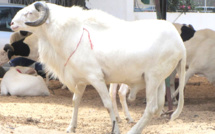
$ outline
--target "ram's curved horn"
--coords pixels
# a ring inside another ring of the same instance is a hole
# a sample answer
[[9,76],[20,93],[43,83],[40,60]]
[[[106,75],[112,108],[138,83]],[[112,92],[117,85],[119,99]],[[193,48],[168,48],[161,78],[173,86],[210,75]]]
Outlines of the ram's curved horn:
[[35,21],[33,22],[25,22],[26,25],[35,27],[38,26],[39,26],[46,22],[46,21],[49,16],[49,10],[46,4],[46,3],[37,2],[34,4],[35,8],[39,11],[37,12],[40,12],[39,18]]

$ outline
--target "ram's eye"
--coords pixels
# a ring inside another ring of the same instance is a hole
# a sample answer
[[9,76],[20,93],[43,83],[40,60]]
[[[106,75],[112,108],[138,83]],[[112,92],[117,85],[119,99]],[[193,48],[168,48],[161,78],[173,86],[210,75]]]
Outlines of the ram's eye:
[[33,14],[31,13],[33,12],[29,11],[24,14],[25,16]]

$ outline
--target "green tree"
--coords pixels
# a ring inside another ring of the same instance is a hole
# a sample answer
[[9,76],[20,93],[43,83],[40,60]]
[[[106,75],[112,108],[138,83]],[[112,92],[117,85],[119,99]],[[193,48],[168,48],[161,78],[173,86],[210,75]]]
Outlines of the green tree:
[[168,6],[167,11],[170,12],[176,12],[178,10],[184,12],[188,12],[186,11],[193,10],[195,7],[195,5],[193,0],[168,0],[167,5],[168,5],[167,8]]
[[167,11],[170,12],[176,12],[177,8],[178,10],[179,1],[177,0],[168,0],[167,3]]

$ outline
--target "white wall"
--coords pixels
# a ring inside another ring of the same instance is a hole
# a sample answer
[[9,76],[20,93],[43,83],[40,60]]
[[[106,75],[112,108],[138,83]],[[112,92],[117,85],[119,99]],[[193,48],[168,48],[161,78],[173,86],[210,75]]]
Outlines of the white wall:
[[[185,13],[187,14],[183,14],[174,22],[179,23],[184,24],[182,23],[188,24],[192,24],[196,30],[208,28],[214,30],[215,30],[215,13]],[[171,21],[172,22],[182,13],[167,13],[167,20]]]
[[126,18],[126,9],[127,5],[126,4],[126,0],[87,0],[86,2],[86,6],[91,9],[99,9],[109,13],[117,17],[122,19]]
[[[130,20],[149,19],[156,19],[156,13],[150,12],[133,12],[133,8],[134,4],[133,0],[87,0],[86,2],[86,6],[93,9],[96,8],[96,9],[100,9],[109,13],[117,17],[122,19],[132,21]],[[184,14],[178,13],[167,13],[167,20],[171,22],[179,23],[184,24],[192,24],[196,30],[207,28],[215,30],[215,13],[188,13]],[[179,17],[177,20],[175,19],[178,17]]]
[[8,3],[8,0],[0,0],[0,3]]
[[[188,13],[184,14],[180,13],[169,13],[168,11],[167,16],[167,20],[171,22],[183,24],[192,24],[193,26],[196,30],[208,28],[214,30],[215,30],[215,13]],[[149,13],[138,12],[140,13],[134,12],[133,15],[133,20],[146,19],[156,19],[156,13],[148,12]]]

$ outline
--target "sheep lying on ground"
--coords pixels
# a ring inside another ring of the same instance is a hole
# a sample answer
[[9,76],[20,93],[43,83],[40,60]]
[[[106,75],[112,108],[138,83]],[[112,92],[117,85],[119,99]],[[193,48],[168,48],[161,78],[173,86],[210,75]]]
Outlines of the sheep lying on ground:
[[45,96],[50,95],[49,91],[42,77],[40,76],[36,76],[37,74],[35,69],[28,67],[24,67],[18,66],[16,67],[11,67],[6,73],[2,79],[1,84],[1,95],[7,95],[24,96]]
[[165,80],[172,72],[176,67],[179,74],[180,82],[179,86],[180,90],[179,103],[177,109],[172,115],[171,119],[173,120],[178,117],[182,110],[184,102],[183,92],[185,75],[186,51],[182,39],[173,25],[167,21],[159,20],[147,20],[131,22],[127,22],[116,18],[101,11],[97,10],[90,10],[86,11],[79,7],[68,8],[49,3],[41,2],[36,2],[20,10],[13,19],[11,23],[11,27],[14,31],[25,30],[29,31],[39,37],[39,54],[41,62],[66,85],[70,91],[74,92],[73,100],[74,104],[73,117],[67,131],[74,132],[77,126],[77,117],[79,105],[84,92],[87,85],[91,84],[98,92],[102,100],[104,105],[107,109],[113,124],[113,132],[117,134],[120,133],[106,84],[113,83],[125,83],[133,90],[145,87],[146,82],[146,93],[147,103],[145,111],[142,117],[132,128],[128,133],[132,134],[137,133],[141,133],[143,129],[148,123],[152,119],[153,115],[160,115],[164,105],[165,87]]
[[[10,39],[10,43],[12,44],[7,44],[5,45],[3,50],[0,50],[0,65],[2,65],[8,62],[9,62],[11,66],[30,66],[35,68],[38,74],[42,76],[43,77],[45,77],[46,74],[46,83],[48,86],[49,80],[49,74],[43,71],[44,70],[44,66],[43,65],[39,63],[38,44],[38,38],[33,34],[29,32],[19,31],[21,32],[15,32],[11,35]],[[24,36],[24,32],[25,34],[27,36]]]
[[31,35],[31,33],[26,31],[20,31],[18,32],[14,32],[10,37],[10,44],[11,44],[18,41],[23,39],[30,35]]
[[[11,44],[7,44],[4,46],[4,50],[0,50],[0,65],[2,65],[10,60],[21,56],[29,59],[34,61],[38,61],[39,56],[38,53],[38,40],[36,36],[32,34],[24,38],[25,37],[19,37],[19,32],[14,32],[11,36]],[[16,39],[13,39],[14,38]]]

